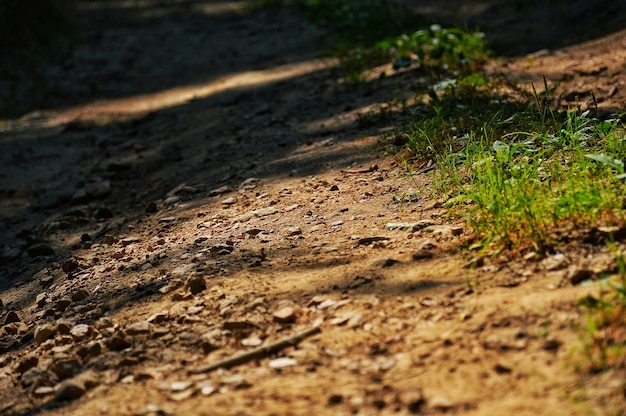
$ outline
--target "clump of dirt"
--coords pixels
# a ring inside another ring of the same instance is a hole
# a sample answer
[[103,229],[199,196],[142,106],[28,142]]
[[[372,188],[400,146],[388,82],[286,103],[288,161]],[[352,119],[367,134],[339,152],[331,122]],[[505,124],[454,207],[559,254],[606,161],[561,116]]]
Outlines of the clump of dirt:
[[[616,413],[624,408],[623,368],[591,376],[575,371],[580,341],[571,324],[583,321],[576,300],[598,290],[592,279],[617,271],[613,255],[601,244],[574,242],[544,257],[482,259],[459,251],[459,244],[472,234],[463,221],[451,221],[430,191],[428,174],[409,175],[395,157],[386,155],[379,139],[393,132],[393,124],[362,122],[372,109],[398,96],[410,95],[416,79],[411,71],[399,72],[360,87],[349,87],[337,81],[333,62],[316,47],[323,33],[286,9],[256,9],[247,2],[197,1],[168,2],[145,1],[116,8],[106,3],[76,2],[94,28],[65,63],[50,67],[46,80],[58,83],[62,94],[50,98],[46,108],[3,123],[0,137],[2,242],[0,365],[0,408],[3,414],[396,414],[457,412],[466,415]],[[486,69],[516,82],[554,85],[561,105],[597,105],[608,112],[624,111],[624,31],[563,48],[492,62]],[[594,90],[595,102],[588,102],[587,90]]]

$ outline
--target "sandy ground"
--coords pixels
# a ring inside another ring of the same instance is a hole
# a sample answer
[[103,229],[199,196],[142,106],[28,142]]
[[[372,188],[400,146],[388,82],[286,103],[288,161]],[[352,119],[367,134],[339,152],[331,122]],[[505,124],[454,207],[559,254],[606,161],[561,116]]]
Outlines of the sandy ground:
[[[93,28],[67,60],[49,66],[43,79],[47,98],[21,117],[0,122],[0,215],[3,223],[0,292],[0,413],[10,415],[165,415],[411,414],[622,415],[626,404],[623,368],[592,375],[575,371],[581,359],[579,333],[572,327],[584,321],[575,300],[596,289],[594,285],[572,285],[567,276],[571,268],[584,267],[597,274],[615,270],[614,260],[603,246],[575,241],[542,259],[496,258],[478,264],[457,246],[472,233],[463,221],[451,222],[428,186],[428,174],[408,175],[397,155],[388,155],[380,140],[394,132],[393,119],[366,127],[359,121],[393,99],[415,96],[419,75],[382,68],[390,76],[354,88],[341,84],[319,45],[323,32],[284,9],[254,9],[244,2],[197,1],[79,2],[81,17]],[[511,2],[491,1],[466,10],[463,2],[406,2],[437,21],[468,16],[492,37],[497,48],[512,55],[490,61],[485,70],[523,85],[548,79],[560,106],[594,107],[590,92],[594,92],[599,109],[606,114],[623,112],[626,99],[626,36],[612,1],[595,17],[584,2],[540,2],[519,11]],[[537,37],[537,19],[558,15],[562,21]],[[208,365],[252,350],[251,358],[212,369]],[[568,26],[576,19],[590,31],[572,33]],[[602,17],[602,28],[586,23]]]

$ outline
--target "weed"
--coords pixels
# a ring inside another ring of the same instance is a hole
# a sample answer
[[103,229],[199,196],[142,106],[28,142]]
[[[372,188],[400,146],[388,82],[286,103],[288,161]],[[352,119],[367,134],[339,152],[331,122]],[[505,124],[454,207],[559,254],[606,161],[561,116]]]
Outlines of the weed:
[[588,226],[602,220],[620,222],[624,220],[621,210],[625,190],[621,182],[625,178],[622,160],[626,154],[626,145],[618,118],[602,121],[591,117],[589,112],[569,111],[555,112],[535,94],[535,106],[528,104],[530,97],[518,94],[516,99],[499,97],[495,100],[493,92],[499,88],[497,81],[489,83],[468,82],[463,79],[438,88],[444,93],[432,101],[430,117],[415,123],[408,135],[407,145],[415,161],[435,159],[439,168],[434,177],[434,187],[449,199],[448,206],[455,207],[462,203],[457,215],[465,215],[486,246],[525,250],[528,246],[541,253],[559,243],[552,232],[562,224],[571,223],[581,227]]
[[439,71],[461,70],[467,73],[472,73],[488,54],[484,36],[481,32],[469,33],[457,28],[443,28],[438,25],[430,25],[428,29],[414,30],[428,25],[419,17],[406,11],[401,0],[264,0],[257,2],[261,5],[277,4],[290,6],[304,14],[314,23],[326,29],[326,46],[332,55],[339,58],[339,73],[347,82],[356,83],[365,81],[364,70],[393,61],[395,69],[410,66],[418,66],[434,78]]
[[424,69],[431,74],[458,69],[467,74],[473,73],[489,54],[483,33],[479,32],[469,33],[457,28],[443,28],[439,25],[433,24],[427,29],[422,29],[410,34],[403,34],[397,37],[378,42],[375,47],[388,53],[396,62],[395,66],[408,66],[412,64],[420,65]]

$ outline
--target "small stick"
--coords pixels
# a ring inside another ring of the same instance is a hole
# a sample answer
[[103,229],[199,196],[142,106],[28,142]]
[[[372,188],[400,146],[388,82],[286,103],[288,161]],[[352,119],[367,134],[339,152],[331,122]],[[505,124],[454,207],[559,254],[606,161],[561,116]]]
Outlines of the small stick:
[[263,358],[276,353],[281,350],[290,346],[294,346],[306,338],[321,332],[320,327],[313,327],[303,332],[268,345],[262,346],[233,356],[211,364],[209,364],[190,370],[189,373],[194,374],[208,373],[219,368],[229,368],[249,362],[254,360]]

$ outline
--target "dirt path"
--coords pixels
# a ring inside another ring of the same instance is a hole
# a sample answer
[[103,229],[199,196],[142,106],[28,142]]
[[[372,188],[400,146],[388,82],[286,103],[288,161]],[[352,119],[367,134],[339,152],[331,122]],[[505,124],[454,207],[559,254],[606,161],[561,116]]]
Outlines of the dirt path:
[[[164,4],[148,1],[117,9],[92,1],[82,13],[98,28],[80,44],[72,58],[49,69],[46,86],[60,95],[51,95],[44,109],[4,123],[0,135],[0,214],[3,222],[0,293],[0,413],[9,415],[318,414],[504,414],[527,415],[624,414],[624,374],[615,370],[591,377],[575,373],[577,336],[571,324],[583,321],[575,300],[596,288],[569,284],[568,270],[583,267],[598,273],[616,268],[605,247],[575,242],[545,259],[494,259],[478,265],[456,248],[471,231],[462,222],[451,223],[427,186],[428,175],[407,175],[396,157],[386,155],[378,140],[393,130],[393,123],[365,127],[359,118],[395,98],[411,97],[412,73],[406,72],[360,88],[346,88],[333,76],[334,63],[317,49],[321,32],[285,10],[249,9],[246,2],[181,1]],[[626,102],[624,36],[623,32],[594,42],[495,63],[487,68],[523,83],[544,74],[564,92],[595,90],[601,108],[614,113]],[[297,343],[231,367],[208,371],[206,365],[314,329],[321,329]]]

